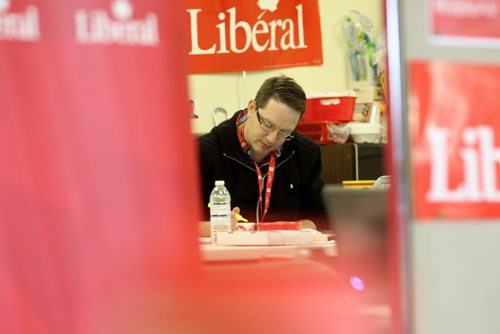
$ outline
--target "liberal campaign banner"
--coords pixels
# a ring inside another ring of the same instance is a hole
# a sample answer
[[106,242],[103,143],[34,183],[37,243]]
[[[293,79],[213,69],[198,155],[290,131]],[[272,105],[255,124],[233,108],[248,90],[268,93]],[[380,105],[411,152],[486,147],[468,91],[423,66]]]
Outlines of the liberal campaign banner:
[[431,28],[431,33],[433,37],[444,38],[449,38],[472,39],[478,41],[485,39],[500,39],[500,0],[429,0],[429,4]]
[[415,218],[422,220],[499,218],[500,214],[500,119],[498,105],[498,93],[500,89],[500,65],[454,63],[442,61],[414,61],[410,67],[410,105],[411,159],[413,175],[413,197]]
[[[175,332],[180,325],[171,325],[172,319],[183,319],[165,304],[176,304],[174,296],[196,277],[199,270],[197,227],[199,212],[196,154],[189,123],[186,86],[187,58],[179,44],[185,44],[184,2],[175,1],[141,0],[0,0],[0,161],[0,333],[117,333],[150,331],[152,326],[165,333]],[[151,314],[163,315],[152,321]]]
[[317,0],[297,0],[289,1],[269,0],[249,1],[227,0],[188,0],[185,14],[188,27],[190,73],[209,73],[260,70],[298,66],[319,65],[323,63],[319,9]]

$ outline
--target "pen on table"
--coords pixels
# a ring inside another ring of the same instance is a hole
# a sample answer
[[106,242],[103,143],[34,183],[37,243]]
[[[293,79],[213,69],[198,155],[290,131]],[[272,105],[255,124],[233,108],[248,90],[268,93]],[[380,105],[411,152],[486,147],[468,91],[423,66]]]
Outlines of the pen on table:
[[[239,214],[235,214],[235,216],[237,220],[237,221],[248,222],[248,220],[241,215]],[[207,206],[210,208],[210,201]]]

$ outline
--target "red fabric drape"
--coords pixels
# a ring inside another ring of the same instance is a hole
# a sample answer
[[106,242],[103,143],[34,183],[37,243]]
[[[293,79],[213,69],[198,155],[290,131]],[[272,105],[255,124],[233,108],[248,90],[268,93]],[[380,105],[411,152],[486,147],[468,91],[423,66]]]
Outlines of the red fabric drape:
[[140,329],[146,316],[150,317],[153,309],[166,310],[168,301],[198,274],[199,266],[195,223],[198,217],[196,196],[198,185],[194,143],[190,134],[186,86],[186,52],[182,2],[170,1],[84,0],[68,1],[46,0],[3,2],[0,15],[0,219],[0,325],[2,333],[119,333],[123,328]]

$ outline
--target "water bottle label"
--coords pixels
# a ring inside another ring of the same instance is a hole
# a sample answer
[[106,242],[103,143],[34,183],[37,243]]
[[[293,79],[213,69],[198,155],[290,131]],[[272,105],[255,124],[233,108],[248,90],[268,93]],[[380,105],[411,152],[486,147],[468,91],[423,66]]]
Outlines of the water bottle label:
[[227,231],[227,232],[231,231],[231,223],[230,208],[230,204],[224,203],[211,203],[210,214],[211,219],[212,231],[216,232],[221,231]]

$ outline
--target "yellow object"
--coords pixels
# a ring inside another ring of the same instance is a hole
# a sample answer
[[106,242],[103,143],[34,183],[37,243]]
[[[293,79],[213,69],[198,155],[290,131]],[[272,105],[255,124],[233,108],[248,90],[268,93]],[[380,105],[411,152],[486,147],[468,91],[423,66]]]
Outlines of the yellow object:
[[[235,216],[237,220],[237,221],[248,222],[248,220],[241,215],[240,214],[236,214]],[[210,208],[210,201],[207,206]]]
[[352,180],[348,180],[346,181],[342,181],[343,188],[359,189],[366,188],[371,188],[375,182],[375,180],[358,180],[356,181]]
[[247,222],[248,222],[248,220],[239,214],[236,214],[236,217],[238,221]]

